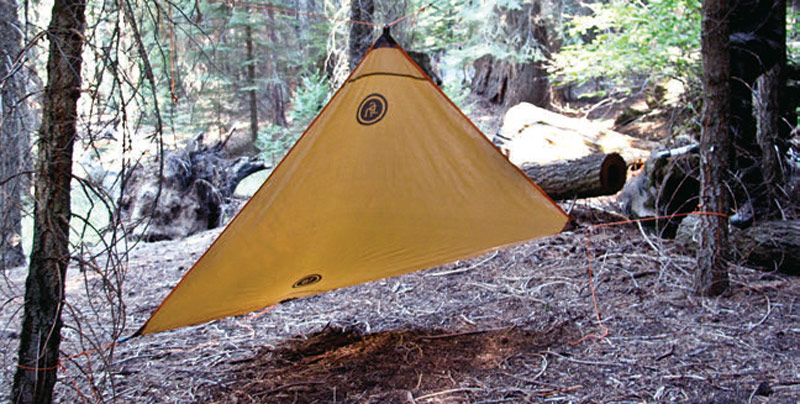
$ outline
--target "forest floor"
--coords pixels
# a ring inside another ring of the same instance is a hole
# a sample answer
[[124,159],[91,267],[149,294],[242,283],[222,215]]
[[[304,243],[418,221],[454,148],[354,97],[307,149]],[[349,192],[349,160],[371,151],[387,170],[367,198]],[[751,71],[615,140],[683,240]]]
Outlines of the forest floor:
[[[676,402],[705,403],[797,403],[800,398],[800,279],[730,263],[731,289],[719,298],[697,298],[690,288],[696,260],[669,241],[656,238],[633,223],[603,228],[590,225],[620,220],[613,211],[613,197],[564,205],[580,226],[559,234],[460,262],[288,302],[265,311],[133,339],[113,347],[113,361],[106,368],[92,349],[101,348],[113,324],[131,334],[138,328],[221,230],[215,229],[181,240],[139,244],[131,252],[124,281],[126,314],[124,323],[111,324],[103,308],[89,303],[85,288],[102,295],[104,284],[96,275],[71,268],[67,285],[67,316],[57,396],[59,402],[374,403],[496,403],[500,402],[609,403]],[[24,287],[25,267],[6,271],[0,286],[0,343],[4,375],[0,381],[0,400],[6,400],[15,367],[19,310]],[[77,328],[70,318],[97,318]]]

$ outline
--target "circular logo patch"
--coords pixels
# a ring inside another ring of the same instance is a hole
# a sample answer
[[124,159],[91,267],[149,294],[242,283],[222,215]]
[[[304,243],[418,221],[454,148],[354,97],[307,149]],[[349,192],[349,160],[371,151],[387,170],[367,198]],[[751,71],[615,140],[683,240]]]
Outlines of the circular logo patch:
[[292,288],[298,288],[308,286],[317,283],[321,280],[322,276],[319,274],[312,274],[302,278],[293,284]]
[[386,113],[388,108],[388,104],[386,100],[381,94],[374,93],[367,96],[360,104],[357,111],[357,119],[360,124],[365,125],[372,125],[382,120]]

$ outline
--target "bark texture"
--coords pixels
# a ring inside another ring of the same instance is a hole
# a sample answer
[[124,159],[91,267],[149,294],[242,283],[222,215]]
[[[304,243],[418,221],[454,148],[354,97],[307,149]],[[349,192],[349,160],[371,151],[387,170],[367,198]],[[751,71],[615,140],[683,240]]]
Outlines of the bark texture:
[[[738,180],[732,186],[739,206],[743,206],[733,223],[740,226],[750,225],[754,220],[780,217],[775,198],[778,184],[775,169],[776,157],[783,158],[787,149],[786,144],[791,128],[787,125],[782,127],[776,123],[784,120],[779,116],[789,117],[777,104],[781,98],[779,94],[785,87],[783,72],[786,62],[786,0],[738,0],[730,4],[730,12],[726,17],[729,28],[730,82],[730,110],[729,121],[734,144],[731,168]],[[770,133],[761,132],[769,126]],[[757,79],[766,73],[766,78]]]
[[[349,44],[348,59],[351,72],[366,53],[373,41],[373,27],[369,25],[359,24],[351,24],[349,35]],[[351,0],[350,5],[350,19],[354,21],[368,22],[372,22],[375,11],[375,7],[374,0]]]
[[[265,118],[274,125],[284,127],[288,126],[286,115],[287,91],[286,86],[279,76],[277,66],[274,58],[269,58],[265,64],[265,70],[263,75],[267,80],[265,87],[265,99],[267,104]],[[270,43],[275,44],[280,43],[280,39],[275,28],[274,11],[268,11],[268,22],[266,27]]]
[[520,102],[528,102],[539,107],[546,108],[551,104],[551,98],[550,85],[546,66],[540,62],[517,64],[497,59],[490,55],[485,55],[474,62],[475,74],[472,80],[471,88],[478,94],[495,104],[504,105],[514,105]]
[[14,380],[12,401],[19,403],[50,403],[58,369],[62,306],[64,302],[64,281],[70,258],[69,244],[70,188],[73,148],[76,137],[77,101],[80,95],[80,77],[86,2],[81,0],[55,0],[48,35],[50,44],[47,68],[48,83],[45,89],[42,121],[38,144],[39,152],[36,164],[34,238],[26,286],[24,312],[20,341],[18,365]]
[[[729,31],[728,21],[730,8],[729,0],[703,0],[702,45],[704,103],[700,144],[701,166],[701,183],[700,198],[702,210],[727,216],[729,209],[729,196],[726,188],[727,172],[730,166],[731,154],[731,145],[729,124],[730,92],[729,80],[730,76]],[[697,267],[693,286],[696,294],[710,296],[719,295],[727,289],[729,282],[727,268],[728,234],[728,221],[726,217],[710,215],[701,217],[700,245],[697,251]]]
[[0,221],[0,271],[25,264],[25,258],[21,242],[21,206],[29,184],[28,175],[24,173],[27,169],[28,153],[28,134],[26,126],[27,109],[23,97],[25,93],[25,82],[20,65],[15,62],[20,53],[22,33],[18,24],[17,5],[14,0],[0,0],[0,75],[0,157]]
[[627,174],[627,165],[620,155],[616,153],[609,154],[597,154],[574,160],[544,165],[525,165],[521,167],[525,174],[532,179],[554,200],[561,200],[577,198],[586,198],[605,195],[613,195],[621,189],[625,183]]
[[781,103],[790,104],[783,94],[786,90],[786,15],[786,5],[785,0],[774,1],[773,19],[775,34],[777,41],[776,63],[756,80],[756,89],[753,93],[753,103],[756,122],[756,140],[760,154],[760,161],[756,161],[760,167],[760,177],[762,182],[751,187],[748,191],[757,193],[750,196],[757,202],[756,210],[762,212],[761,218],[778,218],[782,216],[784,207],[791,205],[789,196],[785,193],[786,183],[784,156],[788,147],[787,143],[792,127],[790,118],[791,112],[782,107]]
[[519,42],[505,44],[522,53],[535,48],[538,57],[523,61],[500,59],[488,54],[483,56],[474,62],[474,73],[471,85],[473,92],[495,104],[511,106],[524,101],[543,108],[549,107],[552,98],[549,77],[547,70],[547,62],[552,52],[557,50],[559,46],[557,30],[561,28],[552,22],[560,20],[561,2],[549,0],[536,0],[529,2],[525,2],[518,7],[509,7],[497,6],[492,17],[499,21],[497,29],[502,31],[496,40],[503,42]]
[[274,125],[284,127],[288,126],[286,115],[287,92],[286,87],[278,75],[274,62],[267,62],[268,67],[264,75],[272,78],[266,83],[265,88],[266,93],[265,100],[267,104],[265,119]]
[[757,80],[757,90],[753,95],[757,124],[757,140],[761,154],[761,171],[763,179],[764,195],[763,202],[767,211],[772,212],[778,212],[781,202],[785,202],[785,196],[781,189],[781,185],[784,181],[784,174],[782,168],[782,155],[781,150],[785,150],[786,146],[779,135],[781,122],[779,103],[781,87],[781,65],[775,65]]
[[259,127],[258,110],[257,95],[255,79],[255,73],[256,63],[253,48],[253,35],[251,25],[247,24],[245,27],[245,33],[247,66],[248,96],[248,100],[250,115],[250,138],[249,144],[252,149],[251,153],[256,153],[255,144],[258,137]]

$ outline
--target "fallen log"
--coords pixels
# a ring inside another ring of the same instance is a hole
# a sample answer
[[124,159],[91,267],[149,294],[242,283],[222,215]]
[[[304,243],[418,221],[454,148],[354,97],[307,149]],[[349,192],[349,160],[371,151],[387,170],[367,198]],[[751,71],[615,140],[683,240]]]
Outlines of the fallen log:
[[554,162],[581,158],[594,154],[618,153],[629,166],[644,162],[656,144],[646,140],[636,138],[606,129],[599,125],[584,119],[572,118],[525,103],[521,103],[506,111],[501,129],[494,135],[493,142],[498,145],[514,164],[549,164]]
[[605,195],[613,195],[623,187],[626,181],[627,171],[627,166],[623,158],[617,153],[609,154],[595,154],[580,158],[563,162],[542,165],[536,164],[524,164],[521,168],[526,175],[532,179],[554,200],[561,200],[577,198],[586,198]]
[[[794,275],[800,275],[800,220],[787,220],[785,221],[763,221],[743,230],[733,228],[730,237],[732,250],[731,255],[738,262],[743,262],[750,266],[771,270],[775,270]],[[687,252],[695,251],[699,242],[696,237],[699,229],[699,216],[690,216],[683,220],[678,230],[676,241]]]
[[768,269],[777,269],[784,272],[800,276],[800,220],[792,221],[772,221],[760,222],[755,225],[740,231],[733,231],[733,241],[737,251],[748,263]]

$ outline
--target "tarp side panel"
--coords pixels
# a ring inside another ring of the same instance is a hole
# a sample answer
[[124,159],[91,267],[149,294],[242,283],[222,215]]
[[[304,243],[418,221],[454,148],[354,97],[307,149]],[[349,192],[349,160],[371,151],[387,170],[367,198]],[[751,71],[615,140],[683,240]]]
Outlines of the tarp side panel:
[[304,296],[438,265],[498,247],[560,232],[567,218],[560,209],[489,144],[478,130],[395,48],[380,48],[372,50],[340,91],[266,183],[150,319],[142,333],[150,333],[253,311],[292,297]]

